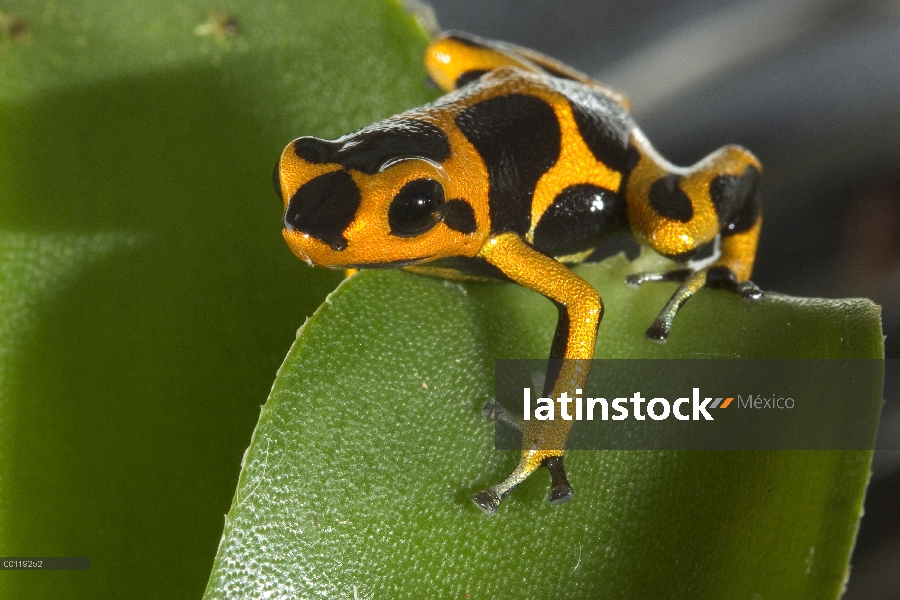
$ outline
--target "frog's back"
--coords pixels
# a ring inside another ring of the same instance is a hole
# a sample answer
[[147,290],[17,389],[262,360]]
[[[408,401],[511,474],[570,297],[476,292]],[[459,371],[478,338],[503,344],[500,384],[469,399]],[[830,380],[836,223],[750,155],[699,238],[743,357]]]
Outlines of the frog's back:
[[553,90],[565,99],[567,106],[556,110],[561,123],[567,131],[558,169],[567,174],[564,183],[555,183],[553,176],[548,177],[548,184],[534,200],[538,210],[533,212],[533,225],[527,236],[535,247],[550,256],[574,259],[592,250],[608,235],[628,230],[627,207],[623,191],[629,175],[639,159],[639,152],[632,144],[632,135],[635,125],[631,115],[613,98],[579,82],[552,77],[547,80]]
[[485,177],[482,195],[468,195],[468,199],[487,207],[490,218],[490,233],[516,232],[550,257],[569,257],[591,251],[609,233],[627,229],[627,210],[619,191],[639,156],[631,142],[633,119],[619,102],[595,89],[571,78],[525,71],[515,67],[502,67],[472,78],[453,93],[428,106],[405,115],[432,120],[454,140],[457,131],[466,142],[452,144],[454,153],[467,159],[445,165],[453,178],[466,179]]

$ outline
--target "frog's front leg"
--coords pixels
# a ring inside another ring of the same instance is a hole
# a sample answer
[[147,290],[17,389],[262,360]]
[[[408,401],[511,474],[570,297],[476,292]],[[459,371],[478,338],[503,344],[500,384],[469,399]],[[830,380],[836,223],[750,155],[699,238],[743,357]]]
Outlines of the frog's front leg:
[[[583,388],[590,370],[590,362],[593,357],[597,331],[603,312],[602,300],[596,290],[561,263],[537,251],[514,233],[503,233],[490,237],[478,255],[497,268],[512,281],[540,293],[555,303],[559,311],[559,317],[550,355],[551,365],[545,381],[544,396],[557,399],[564,391],[573,396],[576,389]],[[495,513],[503,499],[520,483],[541,466],[548,467],[552,480],[549,501],[555,505],[573,498],[573,491],[567,480],[563,464],[564,447],[573,422],[559,419],[547,421],[519,421],[523,442],[523,448],[518,465],[506,479],[476,495],[473,500],[478,507],[488,514]]]
[[[738,246],[738,251],[743,250],[750,246],[747,239],[738,239],[722,238],[719,257],[712,264],[696,269],[684,268],[662,273],[645,273],[633,274],[626,277],[626,283],[636,286],[647,282],[678,281],[682,283],[645,333],[645,337],[649,340],[662,343],[666,341],[677,313],[689,298],[703,287],[726,289],[738,294],[746,301],[751,302],[761,300],[765,294],[749,279],[749,272],[740,280],[738,273],[743,274],[739,264],[744,262],[737,259],[740,253],[735,251],[734,246]],[[753,237],[753,249],[759,232],[758,222],[753,231],[746,236]]]
[[689,298],[703,287],[722,288],[735,292],[748,302],[762,299],[763,292],[749,280],[754,263],[762,219],[757,193],[757,185],[760,165],[753,155],[739,147],[729,146],[714,153],[690,169],[686,169],[680,174],[667,173],[649,152],[637,167],[638,178],[644,185],[629,186],[628,208],[635,211],[634,227],[641,238],[647,240],[659,254],[684,260],[705,244],[716,240],[718,253],[711,260],[662,273],[640,273],[627,276],[626,283],[636,286],[646,282],[677,281],[682,283],[645,333],[645,337],[651,341],[665,342],[677,313]]

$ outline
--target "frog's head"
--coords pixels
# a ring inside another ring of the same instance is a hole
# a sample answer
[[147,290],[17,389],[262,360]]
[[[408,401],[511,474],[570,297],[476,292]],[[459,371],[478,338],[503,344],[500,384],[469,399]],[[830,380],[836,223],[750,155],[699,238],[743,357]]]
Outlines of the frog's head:
[[376,267],[412,264],[447,256],[474,255],[480,246],[476,216],[472,203],[464,200],[467,184],[448,174],[447,164],[451,156],[451,146],[447,136],[435,125],[424,120],[400,116],[373,125],[333,141],[309,137],[298,138],[286,147],[273,175],[274,188],[284,201],[283,235],[294,253],[311,264],[332,267]]

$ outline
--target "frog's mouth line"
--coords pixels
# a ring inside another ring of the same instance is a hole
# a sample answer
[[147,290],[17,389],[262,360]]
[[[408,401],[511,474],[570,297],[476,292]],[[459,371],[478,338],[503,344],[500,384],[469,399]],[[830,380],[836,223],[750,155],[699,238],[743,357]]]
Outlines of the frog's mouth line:
[[378,263],[369,263],[342,265],[331,267],[337,269],[385,269],[403,267],[424,263],[435,259],[436,257],[432,256],[415,259],[402,260]]

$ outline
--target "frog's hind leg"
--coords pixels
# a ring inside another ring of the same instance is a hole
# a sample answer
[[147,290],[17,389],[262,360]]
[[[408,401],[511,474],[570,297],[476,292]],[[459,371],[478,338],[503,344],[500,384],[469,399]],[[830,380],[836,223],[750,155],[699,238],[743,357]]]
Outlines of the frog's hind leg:
[[[544,383],[544,395],[548,398],[560,398],[564,391],[571,397],[584,388],[591,366],[598,327],[603,315],[603,304],[597,291],[561,263],[537,251],[513,232],[504,232],[491,237],[478,254],[514,282],[540,293],[555,303],[560,313],[550,353],[551,362]],[[489,404],[488,412],[496,418],[518,425],[522,433],[522,451],[519,462],[511,474],[499,483],[477,494],[472,500],[485,513],[494,514],[502,501],[515,487],[541,466],[547,467],[551,474],[550,504],[559,504],[572,498],[574,494],[566,477],[562,459],[573,421],[565,418],[545,420],[517,419],[506,412],[492,409]]]
[[524,451],[517,466],[506,479],[495,485],[490,487],[474,496],[473,501],[485,514],[495,514],[501,503],[510,492],[540,467],[547,467],[551,476],[551,489],[549,495],[549,503],[553,505],[561,504],[570,500],[574,497],[574,491],[568,480],[564,469],[562,453],[546,456],[547,451]]
[[[729,146],[719,150],[679,176],[670,174],[659,178],[646,192],[648,203],[663,206],[668,199],[663,192],[690,202],[690,217],[653,223],[640,232],[646,239],[655,240],[653,234],[664,229],[671,234],[660,239],[694,238],[693,251],[712,240],[716,241],[717,252],[712,258],[664,273],[644,273],[629,275],[625,282],[635,286],[646,282],[679,281],[680,285],[644,335],[649,340],[662,343],[666,341],[677,313],[692,295],[704,287],[727,289],[738,294],[746,301],[757,301],[763,298],[763,292],[749,280],[755,258],[761,224],[761,212],[757,192],[760,165],[752,154],[736,146]],[[650,243],[661,254],[671,256],[676,253],[664,245]],[[645,169],[659,169],[658,165],[648,164]],[[660,184],[664,179],[667,186],[666,191]]]
[[[574,491],[567,478],[564,467],[562,450],[541,450],[531,449],[522,451],[519,462],[515,468],[503,481],[480,492],[473,497],[474,504],[487,514],[495,514],[502,502],[511,491],[540,467],[547,467],[551,476],[551,487],[548,499],[550,504],[557,505],[571,500],[574,496]],[[494,401],[490,401],[482,408],[482,415],[505,423],[523,431],[523,439],[533,437],[531,429],[535,424],[524,423],[522,419],[516,416]]]

